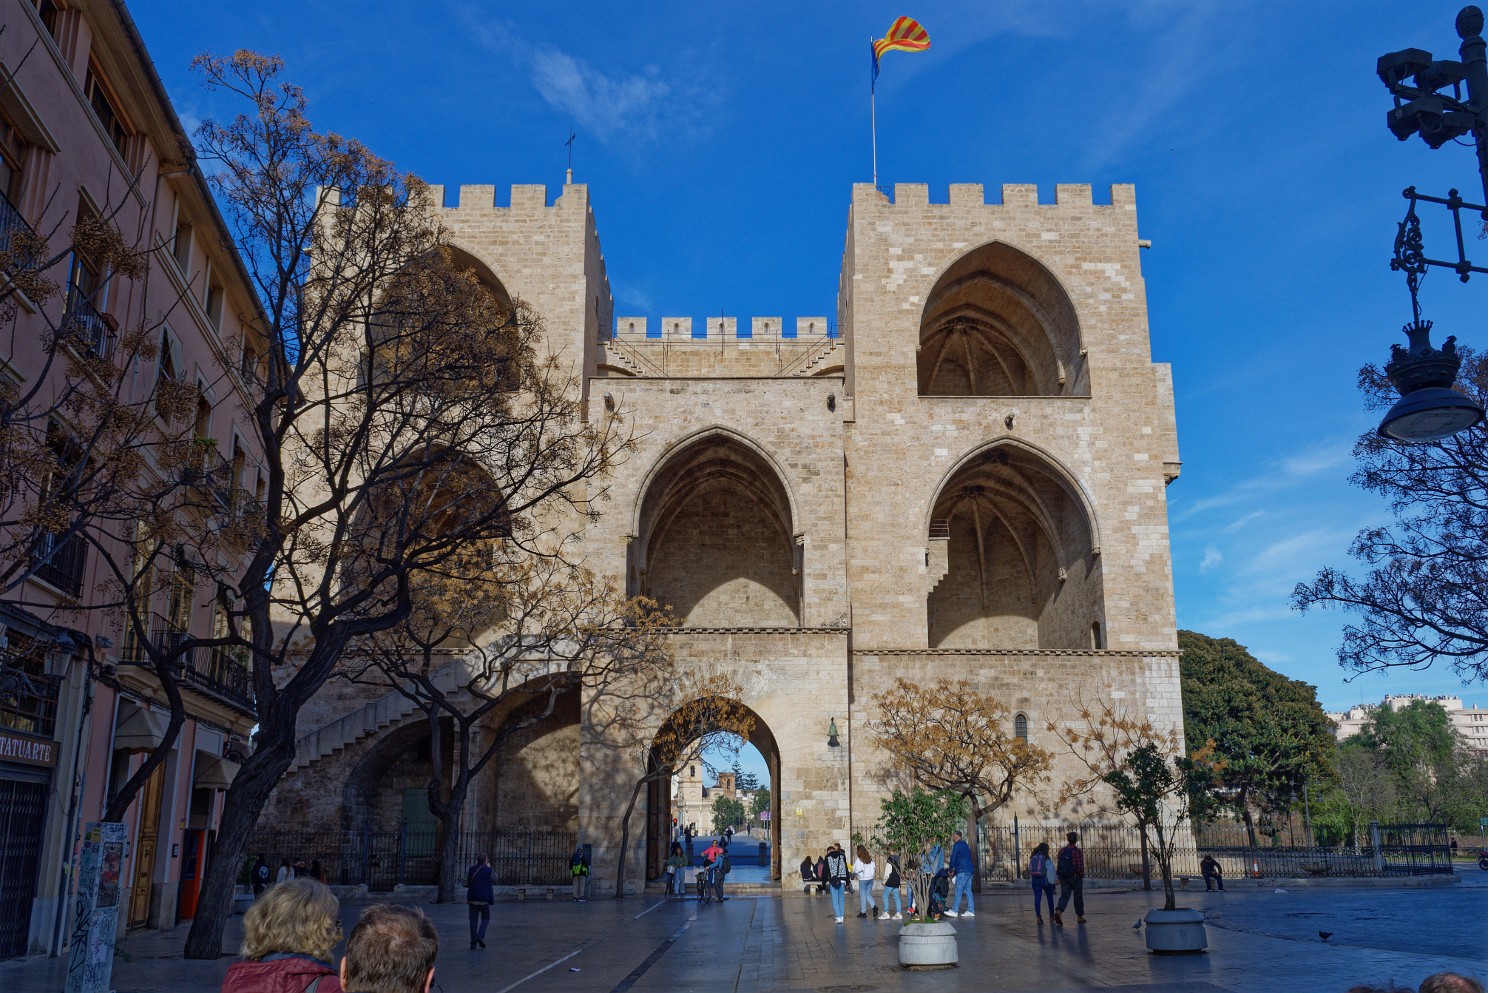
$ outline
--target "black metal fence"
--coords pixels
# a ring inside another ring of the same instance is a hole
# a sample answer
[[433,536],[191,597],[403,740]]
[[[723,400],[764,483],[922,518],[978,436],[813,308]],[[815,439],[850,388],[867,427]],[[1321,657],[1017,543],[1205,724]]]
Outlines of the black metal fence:
[[[1375,877],[1452,873],[1448,827],[1440,824],[1370,825],[1370,844],[1355,846],[1323,846],[1281,843],[1284,839],[1259,836],[1255,845],[1242,823],[1208,824],[1188,834],[1174,852],[1173,870],[1176,875],[1199,876],[1199,859],[1210,854],[1219,862],[1225,878],[1254,877],[1306,878],[1311,877]],[[1079,832],[1087,878],[1113,880],[1142,878],[1143,856],[1140,834],[1134,826],[1076,824],[1065,826],[982,827],[980,857],[983,879],[1014,880],[1022,878],[1032,849],[1040,842],[1049,842],[1051,855],[1064,845],[1067,831]],[[1159,875],[1156,859],[1149,854],[1147,861],[1154,879]]]
[[[254,856],[262,854],[268,861],[273,875],[284,860],[305,860],[308,867],[318,861],[326,883],[343,886],[366,885],[370,891],[390,891],[397,885],[437,885],[443,834],[436,830],[413,829],[405,824],[396,831],[319,832],[262,830],[255,834],[250,850]],[[576,834],[563,831],[487,831],[462,831],[455,840],[456,863],[462,870],[473,863],[478,852],[490,858],[494,885],[561,885],[570,882],[569,861],[576,846]]]

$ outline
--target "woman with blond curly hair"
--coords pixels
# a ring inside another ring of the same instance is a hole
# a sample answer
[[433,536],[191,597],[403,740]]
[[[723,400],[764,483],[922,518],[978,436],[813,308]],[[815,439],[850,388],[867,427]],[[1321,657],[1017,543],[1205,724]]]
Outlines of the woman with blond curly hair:
[[338,900],[324,884],[306,876],[275,884],[249,908],[244,918],[245,936],[240,951],[243,960],[230,965],[222,987],[222,993],[343,993],[339,976],[332,964],[333,948],[342,939]]

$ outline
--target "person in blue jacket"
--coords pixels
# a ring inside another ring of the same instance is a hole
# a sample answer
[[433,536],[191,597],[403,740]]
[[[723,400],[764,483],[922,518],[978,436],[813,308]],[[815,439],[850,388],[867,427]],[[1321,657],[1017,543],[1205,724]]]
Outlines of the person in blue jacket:
[[484,937],[490,921],[490,907],[494,899],[491,867],[488,858],[485,854],[477,854],[475,864],[467,873],[467,902],[469,911],[470,949],[485,948]]
[[[946,916],[954,918],[959,916],[974,917],[974,902],[971,890],[974,868],[968,843],[964,839],[962,832],[958,830],[953,835],[954,842],[950,858],[950,870],[954,874],[955,886],[950,905],[945,912]],[[962,913],[957,913],[963,892],[966,898],[966,910]]]

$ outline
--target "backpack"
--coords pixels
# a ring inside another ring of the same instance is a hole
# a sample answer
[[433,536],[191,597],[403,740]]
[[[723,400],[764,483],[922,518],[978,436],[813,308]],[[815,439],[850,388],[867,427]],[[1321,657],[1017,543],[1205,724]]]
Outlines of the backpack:
[[721,871],[726,877],[731,871],[731,861],[726,851],[721,860]]
[[1030,878],[1047,877],[1047,867],[1045,863],[1045,857],[1041,854],[1034,854],[1030,860],[1028,869]]
[[1062,880],[1075,878],[1076,874],[1074,851],[1072,847],[1067,846],[1059,850],[1056,868],[1057,877]]

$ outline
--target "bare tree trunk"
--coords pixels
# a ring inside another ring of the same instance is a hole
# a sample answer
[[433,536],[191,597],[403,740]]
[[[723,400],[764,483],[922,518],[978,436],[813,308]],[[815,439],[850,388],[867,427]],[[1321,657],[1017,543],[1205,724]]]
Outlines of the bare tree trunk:
[[649,777],[640,779],[634,788],[622,818],[621,827],[621,837],[618,857],[616,899],[623,899],[625,895],[624,881],[629,839],[630,819],[640,793],[650,782]]
[[215,959],[223,954],[222,941],[226,922],[231,915],[234,885],[251,841],[251,836],[260,814],[274,788],[291,764],[294,756],[293,723],[288,734],[275,735],[279,743],[261,747],[245,760],[226,795],[222,819],[216,844],[210,853],[203,877],[196,913],[186,940],[184,956],[189,959]]
[[974,795],[968,796],[970,807],[967,824],[967,841],[970,849],[973,867],[972,892],[982,892],[981,870],[979,848],[979,825],[982,814],[982,810]]
[[1152,890],[1150,864],[1150,848],[1147,830],[1147,824],[1140,820],[1138,824],[1139,832],[1141,868],[1144,891]]

